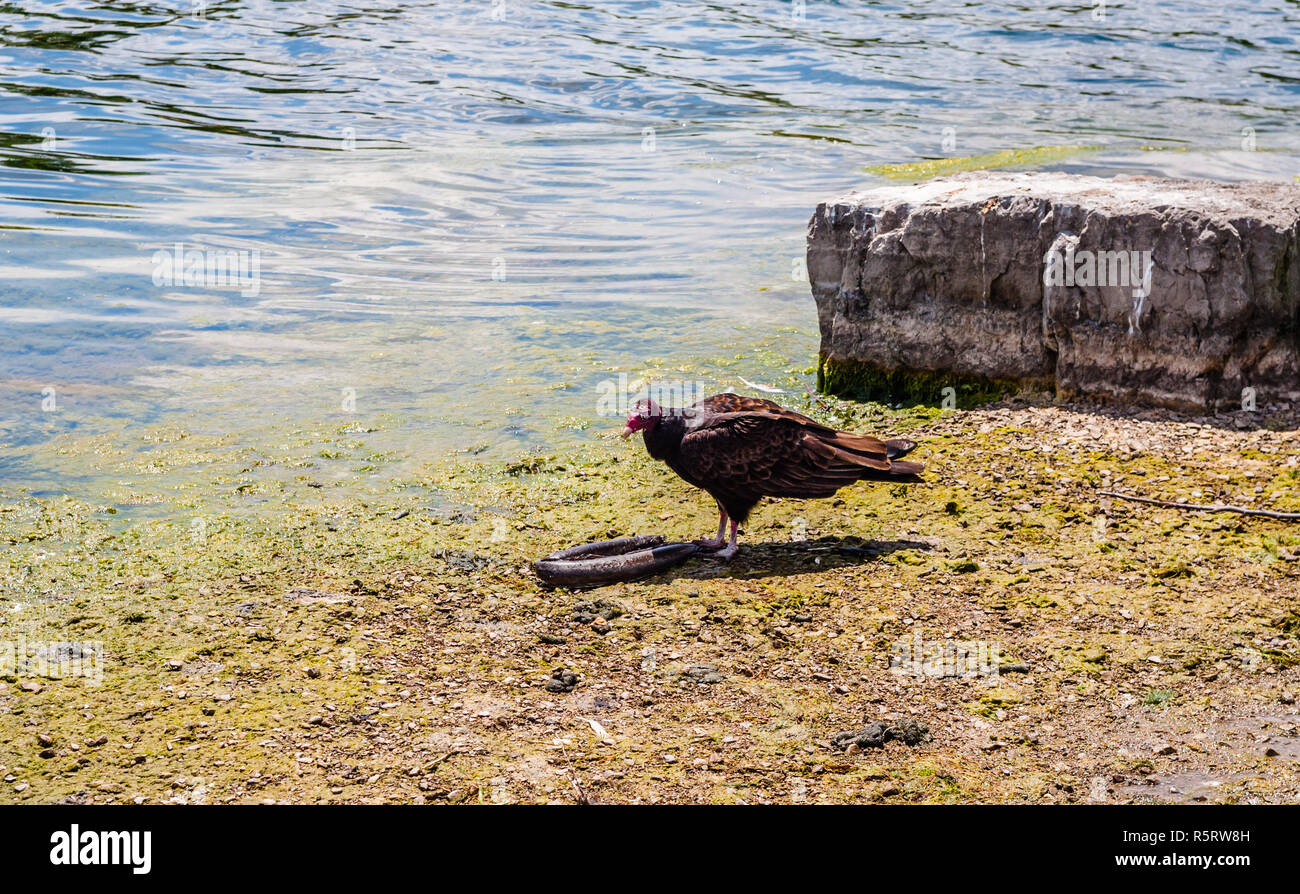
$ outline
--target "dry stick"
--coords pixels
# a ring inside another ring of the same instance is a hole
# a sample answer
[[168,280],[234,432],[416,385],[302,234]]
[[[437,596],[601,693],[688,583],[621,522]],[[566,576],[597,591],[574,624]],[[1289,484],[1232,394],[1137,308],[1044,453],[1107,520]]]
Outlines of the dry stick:
[[566,773],[576,793],[578,803],[582,805],[588,805],[591,803],[587,795],[574,777]]
[[1147,498],[1110,491],[1098,491],[1099,495],[1180,510],[1216,512],[1231,512],[1245,515],[1292,521],[1300,521],[1300,512],[1281,512],[1243,507],[1225,504],[1194,504]]
[[571,761],[568,757],[567,751],[561,741],[560,747],[562,753],[570,764],[565,770],[566,777],[574,789],[576,794],[578,803],[584,806],[590,805],[592,803],[589,797],[585,791],[579,784],[573,773],[571,765]]
[[432,761],[426,768],[425,772],[428,773],[433,771],[442,763],[454,756],[465,753],[464,749],[453,749]]

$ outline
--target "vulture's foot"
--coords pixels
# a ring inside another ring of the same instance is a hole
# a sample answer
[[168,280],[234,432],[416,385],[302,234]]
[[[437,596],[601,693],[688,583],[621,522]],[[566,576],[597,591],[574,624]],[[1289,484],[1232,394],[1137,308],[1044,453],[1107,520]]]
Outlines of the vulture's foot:
[[733,542],[726,547],[714,553],[712,557],[726,561],[730,561],[735,556],[738,551],[738,545]]
[[692,543],[706,550],[713,551],[721,550],[726,544],[725,538],[721,537],[704,538],[693,540]]

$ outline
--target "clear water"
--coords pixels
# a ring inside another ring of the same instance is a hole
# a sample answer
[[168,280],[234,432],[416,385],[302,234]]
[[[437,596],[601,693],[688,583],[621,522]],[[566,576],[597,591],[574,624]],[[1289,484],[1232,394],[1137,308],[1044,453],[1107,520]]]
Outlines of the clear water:
[[[158,425],[265,440],[284,427],[377,426],[388,449],[418,463],[464,447],[502,456],[581,439],[618,424],[596,416],[600,383],[625,372],[751,390],[744,380],[794,391],[810,385],[816,347],[814,310],[800,266],[806,220],[817,200],[876,181],[865,166],[1049,144],[1100,144],[1106,149],[1055,169],[1287,180],[1300,171],[1300,2],[1110,2],[1099,21],[1093,3],[645,2],[410,2],[362,5],[317,1],[24,2],[0,4],[0,475],[7,486],[68,490],[78,470],[57,460],[67,440],[97,434],[146,451]],[[157,281],[158,253],[175,245],[257,253],[258,286]]]

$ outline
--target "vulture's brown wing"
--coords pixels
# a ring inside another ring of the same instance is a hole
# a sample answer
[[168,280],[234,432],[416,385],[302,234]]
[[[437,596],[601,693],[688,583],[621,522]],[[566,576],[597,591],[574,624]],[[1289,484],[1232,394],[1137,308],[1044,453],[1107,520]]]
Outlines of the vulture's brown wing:
[[694,404],[693,408],[702,410],[708,414],[717,415],[748,412],[769,412],[779,414],[788,419],[819,428],[826,428],[810,418],[782,407],[773,401],[726,392],[706,398]]
[[715,415],[682,439],[679,456],[684,472],[710,490],[741,495],[804,498],[828,496],[843,487],[865,477],[890,478],[892,464],[885,444],[874,437],[837,432],[778,407],[775,411],[766,409]]
[[[712,396],[694,404],[691,409],[709,414],[723,414],[747,412],[766,412],[778,414],[783,418],[797,422],[810,430],[833,435],[842,439],[859,439],[865,437],[835,430],[799,413],[789,410],[770,400],[745,396],[728,392]],[[893,439],[880,442],[873,438],[868,438],[869,446],[854,440],[855,449],[866,449],[873,452],[879,449],[877,444],[883,443],[888,459],[898,459],[917,447],[916,442],[906,439]],[[895,469],[895,474],[917,474],[921,469],[916,463],[905,463],[904,467],[915,467],[910,473]]]

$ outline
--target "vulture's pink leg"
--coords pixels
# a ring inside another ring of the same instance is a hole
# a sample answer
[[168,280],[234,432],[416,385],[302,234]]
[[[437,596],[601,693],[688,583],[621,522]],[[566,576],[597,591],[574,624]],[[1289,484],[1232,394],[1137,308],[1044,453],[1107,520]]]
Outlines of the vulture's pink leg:
[[738,530],[738,523],[732,519],[731,524],[730,540],[727,547],[715,553],[715,557],[725,560],[729,560],[735,555],[738,550],[737,540]]
[[717,533],[713,539],[699,539],[692,542],[705,549],[712,550],[721,550],[725,544],[724,534],[728,517],[724,509],[719,504],[720,519]]

